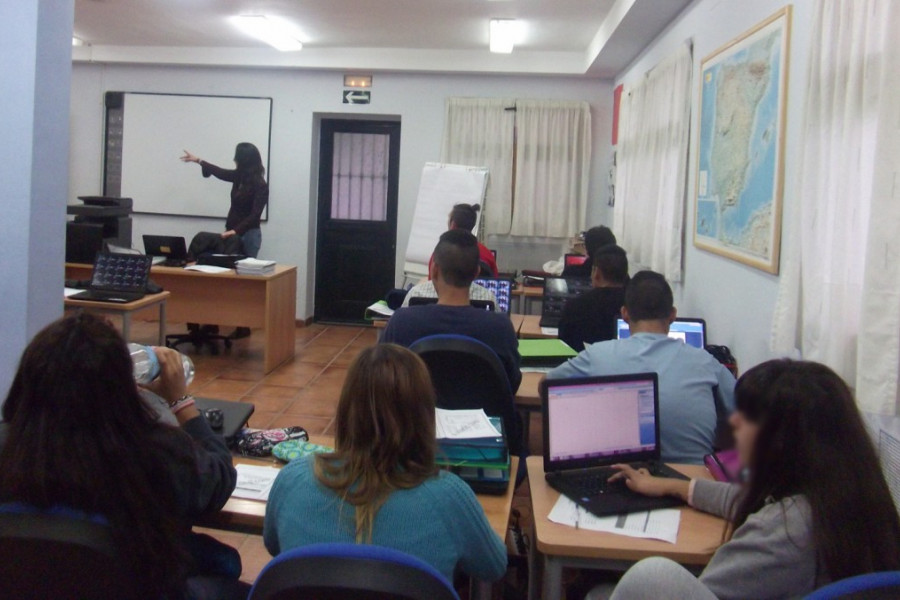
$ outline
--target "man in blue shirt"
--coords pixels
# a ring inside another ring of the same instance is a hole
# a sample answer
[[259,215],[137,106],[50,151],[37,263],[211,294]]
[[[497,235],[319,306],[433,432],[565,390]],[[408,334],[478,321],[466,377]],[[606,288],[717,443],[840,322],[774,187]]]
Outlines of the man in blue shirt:
[[430,275],[438,295],[438,303],[398,309],[389,321],[381,339],[381,343],[392,343],[408,347],[421,338],[438,334],[456,334],[470,337],[482,342],[495,351],[503,365],[513,392],[517,391],[521,381],[520,360],[517,337],[509,317],[470,306],[469,288],[479,272],[479,249],[476,237],[467,230],[454,229],[443,233],[434,252]]
[[669,326],[676,319],[672,290],[662,275],[651,271],[643,271],[633,276],[626,289],[622,317],[629,323],[631,334],[629,338],[598,343],[589,346],[577,356],[549,373],[549,379],[656,372],[659,377],[661,448],[664,462],[701,464],[703,457],[713,451],[717,423],[716,394],[725,412],[730,414],[734,409],[734,376],[707,352],[668,337]]

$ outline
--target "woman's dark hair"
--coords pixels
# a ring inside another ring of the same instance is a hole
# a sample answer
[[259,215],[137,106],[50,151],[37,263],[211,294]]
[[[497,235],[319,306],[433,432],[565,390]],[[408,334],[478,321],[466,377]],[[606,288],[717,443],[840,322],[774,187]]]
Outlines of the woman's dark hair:
[[451,211],[449,220],[456,228],[471,232],[474,230],[477,222],[477,216],[481,206],[477,204],[472,205],[468,204],[456,204]]
[[778,500],[801,494],[811,507],[813,539],[819,563],[832,581],[866,573],[900,569],[900,521],[874,448],[848,386],[828,367],[816,363],[774,359],[751,369],[740,378],[735,389],[736,406],[745,418],[759,426],[750,466],[750,481],[736,509],[733,528],[737,529],[771,499]]
[[247,142],[240,142],[235,149],[234,160],[237,170],[240,174],[242,183],[256,182],[264,179],[265,170],[259,150],[254,144]]
[[[3,418],[9,425],[9,436],[0,453],[0,502],[21,502],[43,509],[57,505],[104,516],[109,521],[112,538],[135,582],[135,589],[147,590],[146,598],[161,597],[183,585],[188,558],[179,539],[182,533],[174,516],[178,509],[168,476],[168,463],[191,460],[185,444],[183,454],[159,443],[160,435],[150,435],[160,426],[140,396],[132,375],[132,362],[124,341],[110,324],[87,313],[60,319],[39,332],[25,350],[3,407]],[[172,428],[172,435],[184,435]]]
[[617,239],[610,228],[602,225],[593,227],[588,230],[584,233],[584,239],[585,251],[592,261],[596,251],[600,248],[604,246],[617,244]]
[[627,284],[629,280],[629,272],[628,259],[625,250],[614,244],[609,244],[598,249],[595,253],[593,259],[593,266],[599,269],[606,281],[623,286]]

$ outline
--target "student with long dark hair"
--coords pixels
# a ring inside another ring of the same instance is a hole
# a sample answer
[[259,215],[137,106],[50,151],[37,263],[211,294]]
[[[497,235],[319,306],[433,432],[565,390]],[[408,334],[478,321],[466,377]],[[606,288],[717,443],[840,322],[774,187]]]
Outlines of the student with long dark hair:
[[506,570],[506,548],[493,531],[471,489],[455,475],[436,468],[435,397],[429,373],[421,359],[409,350],[388,343],[364,349],[349,369],[337,409],[335,452],[294,461],[280,471],[269,495],[264,526],[264,542],[272,556],[295,547],[324,542],[346,542],[386,546],[414,555],[435,567],[451,580],[457,565],[470,575],[487,581],[500,578]]
[[[156,348],[163,372],[152,388],[170,407],[180,426],[164,425],[140,395],[133,378],[132,362],[125,342],[110,324],[86,313],[61,319],[38,333],[26,349],[2,409],[0,437],[0,511],[14,505],[42,512],[63,508],[108,522],[112,539],[142,598],[230,598],[247,590],[236,581],[240,574],[240,558],[236,551],[209,538],[191,534],[191,522],[196,516],[221,509],[235,487],[236,475],[228,449],[199,414],[185,388],[183,366],[176,351]],[[213,568],[209,565],[219,559],[231,568]],[[223,577],[207,578],[191,576],[214,573]],[[47,573],[52,576],[53,566],[47,564]]]
[[242,142],[236,145],[234,156],[235,169],[231,170],[222,168],[205,161],[187,151],[180,157],[183,162],[193,162],[201,165],[203,177],[214,176],[220,180],[232,183],[231,198],[231,205],[226,219],[225,232],[221,234],[223,239],[238,235],[242,241],[244,253],[252,257],[257,257],[262,243],[260,224],[261,215],[268,201],[269,193],[267,182],[264,177],[265,171],[259,150],[253,143]]
[[658,558],[639,562],[622,579],[612,596],[614,600],[688,598],[703,600],[800,598],[826,583],[866,573],[900,569],[900,521],[877,456],[848,386],[830,369],[817,363],[776,360],[754,367],[739,380],[735,391],[737,410],[731,419],[741,460],[749,470],[749,481],[743,486],[700,480],[685,482],[657,478],[623,465],[618,467],[630,489],[651,496],[673,495],[683,498],[696,508],[730,520],[729,536],[698,579],[673,562]]
[[[469,204],[461,203],[453,206],[448,216],[448,230],[459,229],[467,232],[474,233],[478,218],[478,214],[481,208],[479,204]],[[497,277],[499,272],[493,252],[478,241],[479,255],[479,263],[481,267],[479,277]],[[433,262],[433,255],[429,262],[429,273]]]

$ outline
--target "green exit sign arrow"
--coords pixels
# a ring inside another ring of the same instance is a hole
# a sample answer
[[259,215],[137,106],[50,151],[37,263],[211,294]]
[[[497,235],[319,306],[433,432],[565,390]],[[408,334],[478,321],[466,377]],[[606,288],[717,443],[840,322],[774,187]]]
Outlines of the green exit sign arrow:
[[343,104],[369,104],[371,99],[371,91],[345,90],[343,94]]

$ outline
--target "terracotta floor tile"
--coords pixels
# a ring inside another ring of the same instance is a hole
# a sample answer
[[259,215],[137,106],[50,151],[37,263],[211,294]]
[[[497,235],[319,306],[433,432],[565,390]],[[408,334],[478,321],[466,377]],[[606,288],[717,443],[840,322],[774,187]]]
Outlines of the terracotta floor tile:
[[311,415],[325,417],[334,417],[339,396],[339,392],[317,390],[316,388],[307,388],[300,393],[297,399],[293,400],[284,410],[284,414],[301,415]]
[[257,429],[265,429],[270,428],[270,424],[280,413],[273,412],[257,411],[255,410],[248,423],[249,427]]
[[242,581],[252,584],[262,570],[273,558],[266,549],[264,545],[262,536],[254,535],[247,535],[241,546],[238,549],[241,556],[243,568],[241,578]]
[[294,387],[303,387],[319,376],[323,369],[323,365],[318,365],[306,363],[293,363],[290,365],[279,368],[262,380],[264,384]]
[[360,334],[360,327],[340,326],[331,326],[319,336],[316,341],[321,341],[331,343],[338,343],[342,342],[345,344],[351,342]]
[[288,386],[276,385],[265,383],[260,383],[247,394],[247,398],[257,398],[261,397],[294,399],[302,388],[299,386]]
[[254,382],[259,382],[264,376],[262,365],[260,365],[258,369],[246,368],[228,368],[222,371],[218,375],[218,379]]
[[298,350],[295,358],[301,362],[306,363],[316,364],[324,366],[332,362],[342,351],[344,346],[330,346],[312,344]]
[[243,395],[250,391],[257,383],[253,381],[242,381],[216,378],[200,388],[197,392],[207,397],[217,397],[217,394]]
[[333,419],[329,418],[324,418],[311,415],[294,415],[284,414],[273,419],[267,428],[276,428],[296,426],[302,426],[311,436],[320,435],[329,427]]
[[266,397],[255,397],[245,396],[242,401],[254,404],[255,411],[260,411],[265,413],[280,414],[292,403],[292,398]]

